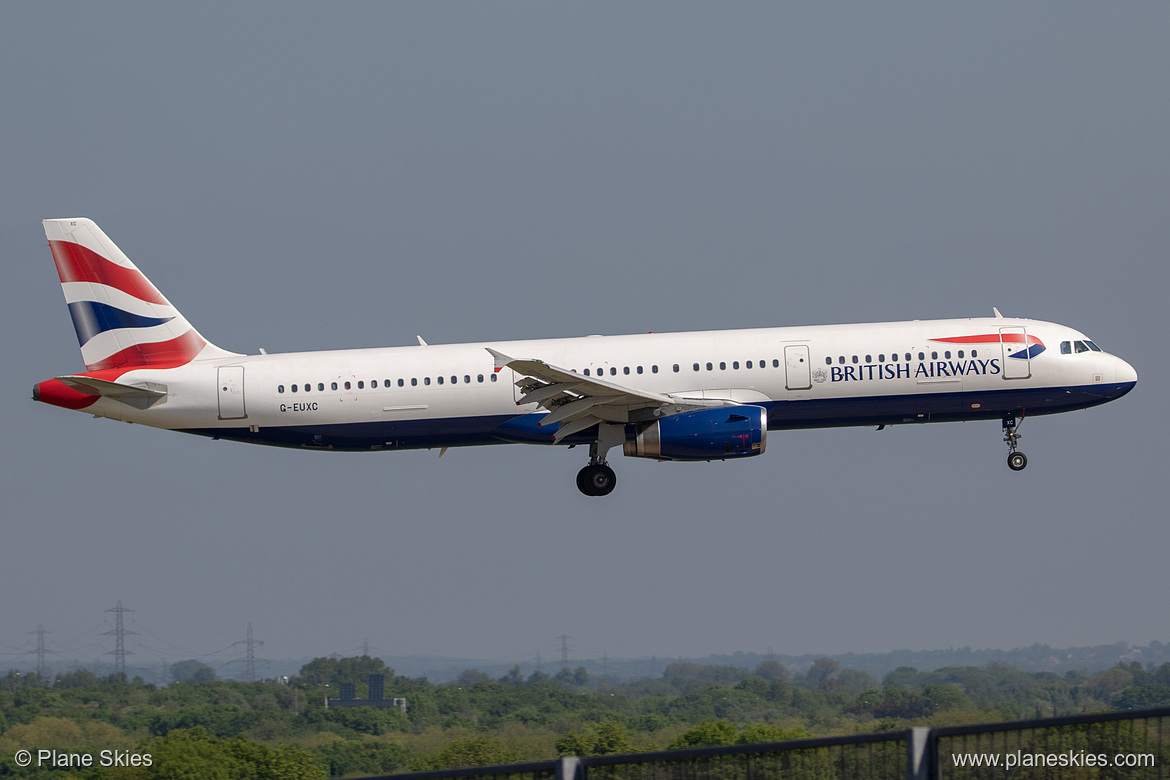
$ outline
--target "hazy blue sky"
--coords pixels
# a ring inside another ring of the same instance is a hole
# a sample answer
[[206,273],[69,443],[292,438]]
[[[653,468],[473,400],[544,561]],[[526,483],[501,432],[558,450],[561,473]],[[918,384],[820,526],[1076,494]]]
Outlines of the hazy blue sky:
[[[1170,234],[1170,4],[1134,3],[598,4],[499,3],[155,4],[8,3],[0,16],[0,215],[5,254],[0,555],[0,664],[26,663],[31,631],[42,623],[61,659],[112,651],[110,608],[121,598],[142,634],[127,641],[138,662],[173,660],[241,639],[249,621],[269,658],[351,652],[366,639],[385,656],[418,653],[522,659],[570,634],[575,655],[701,655],[738,650],[789,653],[1167,641],[1168,449],[1166,348]],[[208,440],[91,418],[29,401],[33,383],[83,366],[39,220],[91,216],[206,336],[227,349],[280,351],[532,337],[990,315],[991,309],[1075,326],[1138,368],[1138,389],[1108,407],[1026,421],[1027,472],[1008,471],[998,422],[771,434],[765,456],[737,463],[665,464],[617,457],[618,490],[606,500],[581,497],[573,484],[584,450],[508,447],[354,455],[275,450]]]

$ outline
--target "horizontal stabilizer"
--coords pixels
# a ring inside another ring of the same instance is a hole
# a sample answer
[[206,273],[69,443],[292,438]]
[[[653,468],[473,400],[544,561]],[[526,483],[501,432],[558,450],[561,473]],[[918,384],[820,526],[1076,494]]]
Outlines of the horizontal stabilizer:
[[81,375],[69,375],[55,378],[60,382],[80,392],[100,395],[143,410],[166,400],[168,390],[166,385],[152,382],[145,382],[132,385],[109,381]]

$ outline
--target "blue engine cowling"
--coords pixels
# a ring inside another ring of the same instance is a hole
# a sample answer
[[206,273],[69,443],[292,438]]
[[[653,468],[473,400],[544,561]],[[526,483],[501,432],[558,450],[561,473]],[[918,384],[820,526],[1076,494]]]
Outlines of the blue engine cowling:
[[746,405],[707,409],[668,416],[658,420],[639,432],[635,438],[624,443],[624,455],[651,458],[662,460],[715,460],[754,456],[763,453],[766,445],[767,410],[759,406]]

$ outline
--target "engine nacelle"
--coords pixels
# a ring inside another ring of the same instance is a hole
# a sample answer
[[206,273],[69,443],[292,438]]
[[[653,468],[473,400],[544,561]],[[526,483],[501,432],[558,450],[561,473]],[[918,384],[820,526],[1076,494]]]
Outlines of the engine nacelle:
[[628,456],[672,460],[699,461],[755,456],[765,452],[768,414],[764,407],[749,405],[705,409],[672,415],[658,420],[637,434],[636,439],[625,441],[624,454]]

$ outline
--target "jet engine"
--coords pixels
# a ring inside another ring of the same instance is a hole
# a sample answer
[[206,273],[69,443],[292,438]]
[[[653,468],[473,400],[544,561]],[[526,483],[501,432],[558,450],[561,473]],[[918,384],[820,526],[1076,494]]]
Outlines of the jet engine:
[[745,405],[704,409],[667,416],[655,421],[639,431],[634,439],[627,439],[624,445],[624,455],[662,460],[704,461],[753,456],[763,453],[766,445],[767,421],[767,410],[761,406]]

